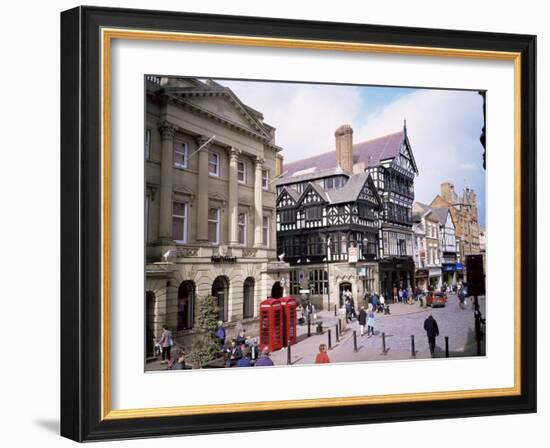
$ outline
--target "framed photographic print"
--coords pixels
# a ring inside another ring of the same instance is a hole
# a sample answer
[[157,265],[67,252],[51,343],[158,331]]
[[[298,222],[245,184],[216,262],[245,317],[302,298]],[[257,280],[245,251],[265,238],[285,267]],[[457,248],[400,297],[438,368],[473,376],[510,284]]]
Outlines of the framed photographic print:
[[62,296],[61,435],[80,441],[536,412],[536,321],[535,36],[88,7],[62,12],[61,43]]

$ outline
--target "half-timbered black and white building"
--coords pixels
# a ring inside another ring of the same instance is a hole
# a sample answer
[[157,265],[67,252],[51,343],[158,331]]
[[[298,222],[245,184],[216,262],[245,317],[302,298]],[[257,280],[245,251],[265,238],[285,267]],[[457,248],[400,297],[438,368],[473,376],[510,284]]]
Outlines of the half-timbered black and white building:
[[319,286],[314,273],[312,282],[308,277],[309,268],[324,263],[328,268],[317,276],[323,279],[321,291],[328,290],[327,301],[334,303],[341,300],[342,291],[349,288],[357,298],[367,291],[376,291],[391,299],[399,288],[413,287],[415,267],[413,257],[412,205],[414,200],[414,181],[418,171],[405,124],[401,131],[368,141],[352,144],[353,129],[345,124],[335,132],[336,150],[283,165],[284,177],[277,182],[277,251],[294,267],[291,276],[291,292],[296,293],[301,289],[312,289],[311,285]]
[[[356,294],[375,287],[376,263],[378,259],[378,228],[383,204],[370,175],[365,172],[354,174],[338,168],[287,177],[278,183],[277,214],[277,254],[291,264],[290,283],[290,293],[298,295],[301,290],[309,290],[310,294],[324,300],[326,305],[335,304],[342,305],[342,291],[349,290]],[[358,279],[362,287],[357,287]]]

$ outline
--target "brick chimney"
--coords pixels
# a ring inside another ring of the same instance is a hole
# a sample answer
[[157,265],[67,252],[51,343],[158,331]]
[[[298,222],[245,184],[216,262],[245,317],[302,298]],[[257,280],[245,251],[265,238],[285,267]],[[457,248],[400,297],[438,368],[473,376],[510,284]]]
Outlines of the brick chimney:
[[336,158],[338,165],[343,169],[351,172],[353,169],[353,130],[349,124],[344,124],[335,131],[336,149]]
[[451,204],[457,203],[457,199],[456,194],[454,189],[454,185],[449,182],[444,182],[442,183],[441,184],[441,195],[445,201],[446,201]]
[[283,173],[283,157],[281,154],[277,154],[276,156],[275,167],[275,176],[281,176]]

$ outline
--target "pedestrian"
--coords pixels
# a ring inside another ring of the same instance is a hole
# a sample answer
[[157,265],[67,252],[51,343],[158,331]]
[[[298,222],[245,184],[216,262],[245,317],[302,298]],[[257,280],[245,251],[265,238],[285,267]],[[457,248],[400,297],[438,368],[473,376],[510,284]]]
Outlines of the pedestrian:
[[250,353],[250,358],[252,362],[255,362],[258,358],[259,347],[258,346],[258,342],[257,338],[252,338],[249,343]]
[[351,319],[352,308],[350,299],[348,297],[345,302],[345,311],[346,323],[348,323]]
[[362,336],[364,335],[364,331],[367,321],[367,312],[366,312],[364,307],[362,306],[360,309],[359,318],[358,318],[360,326],[360,335]]
[[182,349],[181,351],[179,351],[175,362],[172,367],[173,370],[183,370],[186,368],[185,359],[185,353]]
[[246,331],[243,327],[238,335],[236,339],[236,344],[239,346],[246,343]]
[[268,366],[273,366],[274,364],[270,357],[269,347],[265,346],[262,351],[262,353],[259,357],[255,364],[255,366],[261,366],[259,367]]
[[308,300],[306,307],[306,313],[307,323],[311,323],[314,319],[315,309],[314,305]]
[[315,364],[319,364],[330,363],[330,360],[327,354],[327,348],[326,344],[321,344],[319,347],[319,352],[316,356],[315,360]]
[[226,334],[224,326],[223,328],[223,323],[220,319],[220,321],[218,321],[218,327],[216,333],[217,336],[219,340],[221,350],[222,349],[223,350],[225,344]]
[[398,294],[399,302],[403,303],[403,289],[399,288]]
[[242,355],[237,361],[235,365],[237,367],[252,367],[252,365],[250,359],[250,352],[248,348],[247,349],[244,343],[241,346],[241,351]]
[[160,338],[159,343],[162,348],[162,357],[161,364],[166,364],[171,361],[171,349],[175,344],[171,332],[165,324],[163,327],[163,331]]
[[369,337],[374,335],[375,317],[374,310],[370,307],[367,313],[367,336]]
[[241,349],[239,345],[238,346],[235,338],[231,342],[231,346],[228,350],[228,354],[229,354],[228,358],[226,362],[226,367],[231,367],[235,365],[240,358],[242,358],[242,354]]
[[436,321],[430,313],[424,322],[424,329],[426,332],[428,339],[430,351],[432,357],[434,356],[436,341],[436,337],[439,336],[439,329]]

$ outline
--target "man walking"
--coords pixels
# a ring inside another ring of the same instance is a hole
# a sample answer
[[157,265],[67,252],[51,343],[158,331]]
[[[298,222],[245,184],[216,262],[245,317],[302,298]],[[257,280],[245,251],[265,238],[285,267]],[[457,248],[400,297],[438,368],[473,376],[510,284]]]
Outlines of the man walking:
[[431,356],[433,357],[434,355],[436,341],[436,337],[439,336],[439,329],[436,321],[430,313],[424,322],[424,330],[426,331],[428,339]]
[[362,306],[360,310],[359,316],[358,321],[359,319],[360,329],[360,335],[362,336],[364,335],[364,331],[367,321],[367,312],[366,312],[364,307]]

